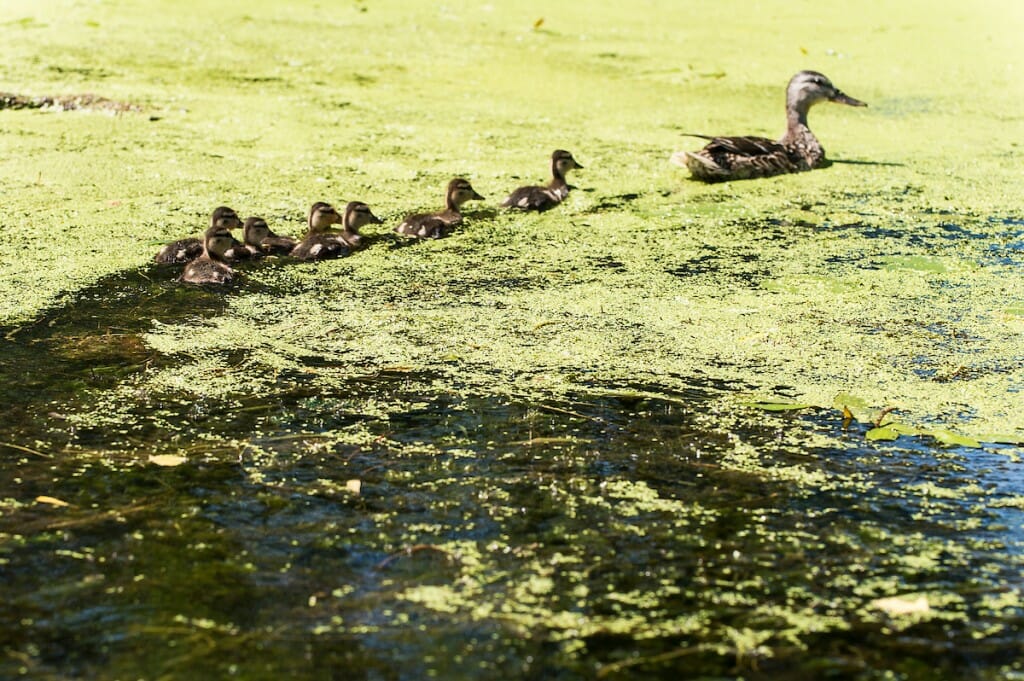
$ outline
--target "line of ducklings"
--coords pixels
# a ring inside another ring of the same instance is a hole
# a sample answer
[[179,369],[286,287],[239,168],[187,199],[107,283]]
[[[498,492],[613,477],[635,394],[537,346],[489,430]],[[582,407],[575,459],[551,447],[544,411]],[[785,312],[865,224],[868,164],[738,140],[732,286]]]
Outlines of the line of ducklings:
[[[316,202],[310,208],[307,220],[307,232],[301,240],[275,234],[262,217],[251,217],[242,222],[235,210],[225,206],[217,207],[211,215],[211,224],[202,239],[190,238],[175,241],[164,246],[153,259],[162,264],[185,264],[180,281],[201,285],[217,285],[231,283],[235,275],[230,263],[259,258],[268,255],[283,255],[302,260],[316,260],[342,257],[364,245],[358,229],[369,224],[384,224],[364,202],[351,201],[341,214],[327,202]],[[444,210],[407,215],[393,231],[399,235],[417,239],[433,239],[445,237],[462,223],[461,207],[468,201],[485,199],[464,178],[455,178],[447,185]],[[570,171],[583,168],[568,151],[556,150],[551,157],[551,179],[546,186],[523,186],[514,191],[499,205],[514,210],[542,212],[555,207],[567,197],[570,187],[565,178]],[[231,230],[242,228],[242,240],[235,239]]]

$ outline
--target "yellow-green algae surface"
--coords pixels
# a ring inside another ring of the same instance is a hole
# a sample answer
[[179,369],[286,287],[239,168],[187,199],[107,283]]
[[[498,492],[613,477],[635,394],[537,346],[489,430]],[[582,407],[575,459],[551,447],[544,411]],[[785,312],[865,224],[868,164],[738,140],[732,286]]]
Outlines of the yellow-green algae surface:
[[[924,2],[818,3],[397,3],[15,2],[4,4],[0,89],[27,96],[93,93],[138,110],[0,110],[0,322],[4,323],[6,412],[0,565],[9,571],[4,672],[28,675],[265,677],[440,678],[662,678],[686,677],[1002,678],[1022,671],[1021,530],[1024,495],[1018,460],[1024,432],[1024,213],[1021,203],[1024,8],[1010,1],[947,8]],[[185,288],[148,262],[161,242],[199,233],[217,204],[264,216],[278,233],[300,234],[310,202],[364,200],[384,219],[367,249],[335,262],[243,265],[241,282],[225,292]],[[835,164],[805,174],[705,187],[668,162],[671,152],[701,145],[683,133],[779,135],[785,81],[803,67],[821,71],[870,108],[815,107],[810,121]],[[488,201],[468,205],[466,224],[447,240],[405,245],[388,233],[406,213],[440,206],[444,184],[465,175]],[[494,207],[514,186],[544,180],[551,150],[569,148],[582,164],[567,202],[545,215],[505,214]]]

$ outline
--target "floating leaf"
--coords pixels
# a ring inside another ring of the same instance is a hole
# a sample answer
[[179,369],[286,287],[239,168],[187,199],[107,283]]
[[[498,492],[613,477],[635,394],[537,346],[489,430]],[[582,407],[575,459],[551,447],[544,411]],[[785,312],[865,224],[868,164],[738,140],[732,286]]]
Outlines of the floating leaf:
[[805,409],[815,406],[807,403],[801,403],[766,401],[760,402],[752,401],[750,402],[742,402],[741,405],[744,406],[769,411],[783,411]]
[[895,440],[899,437],[900,433],[888,426],[883,426],[870,429],[865,435],[868,440],[875,441],[881,440],[890,441]]
[[843,430],[847,430],[853,421],[854,419],[854,415],[848,407],[844,405],[842,408],[842,426]]
[[833,401],[834,408],[841,410],[848,410],[856,421],[865,422],[870,420],[869,414],[870,408],[867,400],[844,392],[841,392],[836,395]]
[[918,613],[926,613],[931,611],[926,596],[920,596],[914,599],[904,597],[893,597],[876,599],[870,602],[871,607],[881,610],[890,615],[902,615]]
[[881,427],[888,428],[901,435],[919,435],[923,433],[919,428],[900,422],[894,421],[883,424]]
[[49,496],[42,495],[36,497],[35,501],[38,503],[43,503],[58,507],[67,507],[71,504],[60,499]]
[[148,459],[149,462],[159,466],[170,467],[178,466],[187,461],[185,457],[174,455],[151,455]]
[[997,444],[1018,445],[1024,445],[1024,435],[1017,435],[1005,433],[992,433],[988,434],[980,434],[975,437],[980,442]]
[[357,479],[350,479],[346,481],[346,489],[350,492],[355,495],[359,495],[361,492],[361,480]]
[[935,430],[921,431],[921,434],[931,436],[943,444],[951,446],[959,446],[971,448],[981,448],[981,442],[967,436],[960,435],[948,430],[942,429]]
[[533,24],[533,29],[536,30],[540,29],[544,23],[544,18],[542,17],[536,20]]

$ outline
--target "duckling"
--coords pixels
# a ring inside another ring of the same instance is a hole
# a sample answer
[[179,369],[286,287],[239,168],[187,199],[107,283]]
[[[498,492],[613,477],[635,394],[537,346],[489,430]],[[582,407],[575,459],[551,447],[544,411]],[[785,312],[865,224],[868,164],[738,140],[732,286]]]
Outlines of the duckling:
[[[204,250],[204,241],[197,238],[187,238],[178,240],[164,246],[154,257],[154,261],[161,264],[179,264],[189,262],[202,255]],[[211,216],[211,227],[220,225],[228,230],[243,226],[234,210],[225,206],[215,208]],[[232,237],[232,243],[226,254],[227,259],[231,259],[237,248],[239,253],[243,248],[243,244]]]
[[792,78],[787,87],[786,103],[787,127],[785,134],[777,141],[761,137],[711,137],[703,135],[691,135],[711,140],[704,148],[695,152],[676,152],[670,159],[674,164],[687,167],[695,179],[710,182],[758,178],[810,170],[828,165],[823,147],[808,127],[808,111],[814,105],[825,100],[856,107],[866,107],[866,103],[848,96],[835,87],[827,77],[815,71],[801,71]]
[[347,247],[326,235],[331,225],[342,223],[343,219],[334,207],[325,202],[316,202],[311,206],[307,220],[308,228],[305,237],[291,250],[290,255],[296,258],[305,260],[335,258],[347,253]]
[[[382,223],[364,202],[354,201],[346,205],[344,215],[339,214],[329,203],[317,202],[311,207],[308,221],[309,229],[306,237],[293,248],[290,255],[296,258],[305,260],[334,258],[343,256],[362,245],[362,237],[358,233],[358,229],[364,225]],[[332,224],[340,224],[344,227],[342,232],[328,231]]]
[[347,204],[343,216],[343,232],[329,232],[325,236],[336,240],[342,243],[350,250],[357,250],[363,246],[363,238],[358,230],[363,226],[369,224],[382,224],[383,220],[374,215],[368,205],[359,201],[352,201]]
[[222,225],[215,224],[205,231],[203,245],[203,253],[198,257],[187,264],[179,280],[188,283],[200,285],[218,285],[232,283],[234,272],[225,261],[226,253],[231,249],[236,241],[232,236],[228,228]]
[[485,198],[474,190],[467,180],[460,178],[454,178],[448,185],[446,192],[446,208],[442,211],[434,213],[415,214],[407,216],[400,225],[395,228],[395,232],[402,235],[419,238],[440,238],[448,235],[453,228],[461,224],[462,216],[460,209],[463,204],[470,200],[481,200]]
[[260,217],[248,217],[243,226],[243,239],[246,246],[253,254],[259,254],[288,255],[296,245],[296,241],[288,237],[276,235],[269,227],[266,221]]
[[567,197],[570,187],[566,181],[566,174],[571,170],[584,168],[575,160],[570,152],[562,150],[555,150],[551,158],[551,167],[552,179],[547,186],[524,186],[513,191],[502,203],[502,207],[543,212],[557,205]]

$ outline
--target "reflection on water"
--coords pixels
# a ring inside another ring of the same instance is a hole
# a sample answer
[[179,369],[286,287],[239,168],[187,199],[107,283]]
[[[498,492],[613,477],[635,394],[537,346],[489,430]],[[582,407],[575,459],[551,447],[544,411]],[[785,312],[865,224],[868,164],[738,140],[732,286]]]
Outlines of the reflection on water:
[[[738,386],[694,380],[689,390],[670,392],[657,385],[596,385],[555,400],[463,391],[454,381],[393,369],[328,387],[284,372],[273,395],[198,400],[170,394],[141,394],[122,427],[75,428],[67,414],[89,409],[96,396],[154,367],[181,360],[152,352],[139,338],[151,324],[220,313],[224,295],[171,285],[160,272],[121,275],[29,326],[6,330],[0,408],[4,410],[0,563],[1,676],[39,678],[445,678],[566,679],[735,678],[998,678],[1021,669],[1022,479],[1012,451],[942,449],[914,439],[872,446],[858,423],[845,431],[838,413],[769,414],[731,407],[725,397]],[[870,606],[874,598],[925,594],[932,612],[895,619]],[[169,468],[147,463],[148,454],[184,450],[188,462]]]

